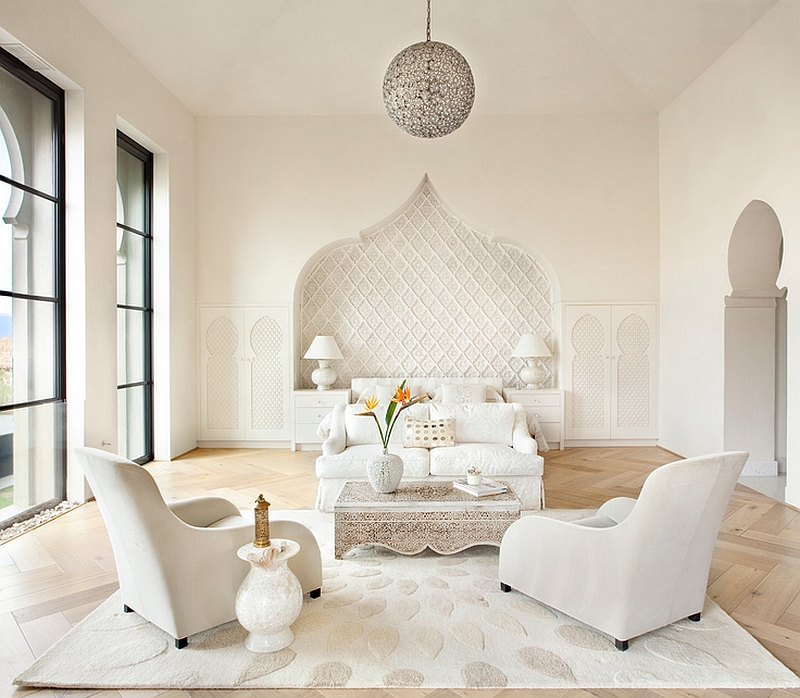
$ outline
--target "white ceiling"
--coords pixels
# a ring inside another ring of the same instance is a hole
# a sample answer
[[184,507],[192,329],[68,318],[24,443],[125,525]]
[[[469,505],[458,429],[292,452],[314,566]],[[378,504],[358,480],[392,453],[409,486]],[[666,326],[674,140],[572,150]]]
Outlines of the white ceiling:
[[[383,74],[394,55],[408,45],[425,39],[426,0],[80,0],[85,7],[196,115],[270,115],[384,114],[381,93]],[[659,111],[675,98],[778,0],[432,0],[432,39],[455,46],[471,64],[476,84],[475,114],[501,114]]]

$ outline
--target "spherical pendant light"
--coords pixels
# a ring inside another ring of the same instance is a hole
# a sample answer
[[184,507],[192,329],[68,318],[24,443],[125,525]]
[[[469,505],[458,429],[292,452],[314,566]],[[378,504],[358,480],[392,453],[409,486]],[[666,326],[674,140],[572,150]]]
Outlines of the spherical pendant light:
[[383,85],[384,102],[389,116],[402,129],[413,136],[425,138],[437,138],[453,132],[463,124],[469,115],[474,101],[475,92],[473,76],[469,64],[457,50],[447,44],[430,40],[430,0],[428,0],[428,21],[427,40],[407,47],[393,58],[385,74]]

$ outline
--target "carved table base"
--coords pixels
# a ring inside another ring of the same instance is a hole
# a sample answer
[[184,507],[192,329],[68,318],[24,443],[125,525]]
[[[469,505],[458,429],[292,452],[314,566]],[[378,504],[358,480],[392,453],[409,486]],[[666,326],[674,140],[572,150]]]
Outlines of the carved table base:
[[520,502],[511,490],[505,494],[478,498],[456,489],[448,482],[434,482],[417,481],[401,483],[395,493],[378,494],[366,482],[347,482],[334,507],[335,557],[340,558],[349,550],[361,544],[377,543],[404,554],[415,554],[427,548],[442,554],[451,554],[475,545],[488,544],[499,546],[502,536],[511,523],[519,518]]

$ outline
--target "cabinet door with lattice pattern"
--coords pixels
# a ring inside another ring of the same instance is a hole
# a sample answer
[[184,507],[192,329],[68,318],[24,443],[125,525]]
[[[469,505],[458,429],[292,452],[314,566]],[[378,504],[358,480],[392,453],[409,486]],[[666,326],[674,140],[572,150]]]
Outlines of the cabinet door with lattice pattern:
[[608,439],[610,432],[610,406],[611,383],[610,360],[611,353],[610,308],[606,306],[567,306],[565,310],[564,369],[566,396],[565,434],[567,439]]
[[611,366],[611,438],[652,438],[657,436],[657,418],[656,385],[657,359],[656,308],[651,305],[635,306],[613,306],[611,316],[611,327],[613,351]]
[[652,439],[657,436],[657,361],[656,308],[653,304],[635,305],[569,305],[565,307],[564,366],[564,386],[566,390],[565,431],[567,440]]
[[289,309],[280,308],[203,307],[199,314],[199,358],[200,410],[199,439],[209,441],[260,441],[289,440],[291,436],[291,385]]

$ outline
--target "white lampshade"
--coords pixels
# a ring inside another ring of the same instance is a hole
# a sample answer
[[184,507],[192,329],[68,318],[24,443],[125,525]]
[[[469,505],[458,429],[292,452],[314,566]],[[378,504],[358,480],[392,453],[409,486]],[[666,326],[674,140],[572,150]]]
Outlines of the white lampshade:
[[342,354],[336,342],[332,336],[317,335],[314,339],[305,354],[303,358],[307,359],[328,360],[339,360],[343,358]]
[[551,356],[551,352],[542,338],[537,334],[531,333],[527,333],[522,335],[513,352],[512,356],[524,358],[535,357],[547,357]]
[[332,336],[317,335],[314,339],[305,354],[303,358],[308,359],[314,359],[319,361],[319,367],[313,371],[311,376],[312,380],[317,386],[317,390],[327,390],[334,384],[337,376],[336,371],[330,367],[330,361],[344,358],[336,342]]

